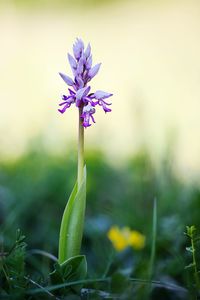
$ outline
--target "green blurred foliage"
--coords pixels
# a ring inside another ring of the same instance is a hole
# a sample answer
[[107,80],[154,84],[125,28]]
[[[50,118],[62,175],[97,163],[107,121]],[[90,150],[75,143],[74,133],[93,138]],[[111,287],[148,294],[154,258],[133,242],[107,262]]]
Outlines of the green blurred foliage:
[[[156,247],[156,262],[154,269],[153,278],[160,280],[167,278],[172,281],[187,286],[187,272],[183,271],[188,259],[185,249],[187,241],[183,233],[186,225],[196,224],[196,228],[200,227],[199,211],[200,207],[200,194],[199,187],[194,185],[186,186],[175,177],[170,167],[170,154],[166,159],[160,171],[156,171],[147,152],[142,151],[132,158],[121,168],[115,167],[109,163],[100,151],[91,151],[86,156],[88,177],[87,192],[87,206],[85,227],[82,252],[86,254],[89,266],[89,276],[93,277],[104,274],[105,270],[108,275],[121,269],[126,270],[132,277],[147,278],[151,245],[152,229],[152,219],[153,199],[157,197],[158,209],[158,223]],[[47,263],[47,259],[31,255],[31,249],[41,249],[57,256],[58,238],[62,214],[67,200],[76,179],[76,162],[73,155],[61,156],[55,156],[35,151],[31,151],[19,159],[8,162],[2,162],[0,168],[0,212],[1,238],[6,247],[11,245],[17,228],[20,228],[25,236],[32,259],[29,268],[35,270],[41,274],[47,274],[52,268],[52,264]],[[113,248],[106,235],[109,228],[115,224],[121,226],[128,226],[143,233],[148,240],[144,251],[134,251],[130,249],[118,254],[113,254]]]

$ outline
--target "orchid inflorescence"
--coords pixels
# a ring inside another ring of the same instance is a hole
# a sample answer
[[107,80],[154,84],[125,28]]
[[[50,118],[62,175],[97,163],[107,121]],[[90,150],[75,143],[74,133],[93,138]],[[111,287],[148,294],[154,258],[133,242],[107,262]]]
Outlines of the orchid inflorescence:
[[59,73],[60,75],[67,85],[72,88],[68,88],[69,94],[67,95],[63,95],[62,98],[63,102],[58,105],[63,107],[57,110],[61,113],[64,113],[74,102],[77,107],[82,109],[81,119],[83,120],[82,124],[85,128],[91,126],[91,120],[95,123],[94,117],[95,109],[97,105],[101,106],[105,112],[110,112],[111,110],[108,106],[112,104],[105,101],[105,99],[110,97],[113,94],[99,90],[94,93],[90,93],[91,88],[88,84],[91,80],[98,72],[101,65],[100,63],[92,67],[92,62],[91,47],[89,43],[86,49],[85,49],[83,41],[78,38],[73,46],[74,57],[68,53],[68,59],[75,79],[73,79],[63,73]]

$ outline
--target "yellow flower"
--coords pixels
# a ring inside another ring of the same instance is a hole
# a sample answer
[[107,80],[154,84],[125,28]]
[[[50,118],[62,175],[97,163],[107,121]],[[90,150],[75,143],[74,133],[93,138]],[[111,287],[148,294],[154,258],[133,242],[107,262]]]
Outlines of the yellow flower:
[[145,236],[140,233],[136,231],[131,231],[129,236],[129,240],[128,241],[130,246],[131,246],[136,250],[142,250],[140,249],[144,248],[145,244]]
[[121,230],[118,226],[112,226],[108,232],[107,235],[109,239],[112,243],[115,249],[120,252],[121,251],[130,246],[134,249],[137,250],[144,248],[145,244],[145,236],[138,232],[139,231],[135,231],[129,230],[131,229],[127,227],[123,227]]
[[127,243],[125,237],[121,234],[120,229],[116,226],[112,226],[114,227],[111,227],[107,234],[107,235],[109,239],[112,243],[114,247],[117,251],[121,251],[125,249],[127,247]]

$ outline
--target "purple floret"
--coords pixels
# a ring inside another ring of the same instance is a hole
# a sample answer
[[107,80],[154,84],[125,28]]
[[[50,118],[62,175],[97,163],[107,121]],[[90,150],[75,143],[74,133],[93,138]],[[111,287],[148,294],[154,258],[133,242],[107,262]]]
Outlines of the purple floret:
[[102,63],[97,64],[92,67],[92,62],[91,47],[89,43],[86,49],[85,49],[83,41],[81,39],[77,39],[73,46],[73,51],[74,57],[70,54],[68,54],[68,59],[73,73],[74,79],[62,73],[59,73],[61,77],[70,88],[68,90],[70,95],[63,95],[62,98],[63,101],[58,105],[62,107],[57,110],[62,114],[73,104],[79,108],[82,107],[82,113],[81,118],[84,122],[82,124],[85,128],[91,126],[91,120],[94,124],[95,122],[93,115],[95,113],[97,105],[101,106],[105,112],[111,112],[111,110],[108,106],[112,103],[108,103],[103,100],[112,96],[113,94],[98,90],[94,93],[89,93],[91,88],[88,83],[98,72]]

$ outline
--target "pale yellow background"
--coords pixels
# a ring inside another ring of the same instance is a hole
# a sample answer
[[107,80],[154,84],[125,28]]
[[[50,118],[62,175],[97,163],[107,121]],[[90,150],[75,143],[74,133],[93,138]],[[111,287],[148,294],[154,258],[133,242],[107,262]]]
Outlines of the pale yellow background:
[[0,18],[0,75],[0,131],[1,159],[3,159],[23,153],[33,138],[40,137],[45,147],[52,151],[67,151],[68,146],[76,141],[77,114],[75,108],[62,115],[57,112],[60,95],[65,92],[66,86],[58,76],[59,70],[70,75],[70,70],[67,60],[67,52],[71,50],[72,44],[76,37],[82,37],[85,42],[91,41],[94,62],[102,62],[102,66],[98,76],[92,82],[93,90],[102,89],[109,92],[113,92],[112,103],[113,112],[105,115],[102,110],[96,114],[96,125],[86,130],[86,147],[99,147],[106,151],[111,160],[119,162],[129,155],[135,152],[144,144],[149,150],[153,159],[157,164],[162,158],[169,140],[173,140],[174,153],[175,157],[174,168],[185,178],[189,179],[198,176],[200,169],[200,1],[175,1],[120,1],[111,3],[98,7],[85,9],[41,10],[18,10],[11,3],[1,7]]

